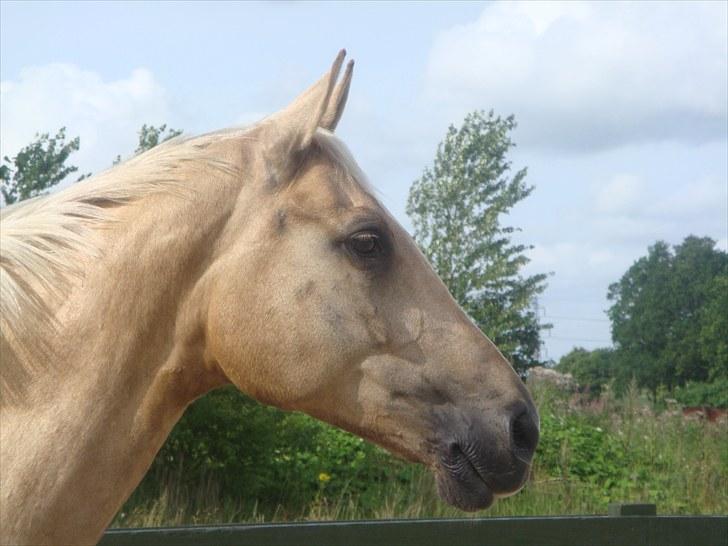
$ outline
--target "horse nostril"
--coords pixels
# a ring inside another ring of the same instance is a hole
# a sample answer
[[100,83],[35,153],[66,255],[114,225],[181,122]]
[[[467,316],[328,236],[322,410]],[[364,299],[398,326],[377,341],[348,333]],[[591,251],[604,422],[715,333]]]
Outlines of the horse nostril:
[[459,444],[454,441],[448,442],[448,454],[451,459],[454,459],[462,455],[462,450]]
[[528,411],[524,409],[513,420],[511,424],[511,435],[514,448],[518,457],[522,459],[526,459],[526,462],[530,461],[538,443],[539,435],[538,427]]

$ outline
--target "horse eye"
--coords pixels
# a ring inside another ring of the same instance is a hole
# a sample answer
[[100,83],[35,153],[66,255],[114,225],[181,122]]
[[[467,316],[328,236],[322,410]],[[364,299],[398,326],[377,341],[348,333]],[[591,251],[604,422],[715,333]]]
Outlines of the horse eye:
[[350,249],[357,254],[363,257],[372,257],[376,255],[381,251],[381,247],[379,237],[377,234],[370,232],[359,232],[350,237],[349,243]]

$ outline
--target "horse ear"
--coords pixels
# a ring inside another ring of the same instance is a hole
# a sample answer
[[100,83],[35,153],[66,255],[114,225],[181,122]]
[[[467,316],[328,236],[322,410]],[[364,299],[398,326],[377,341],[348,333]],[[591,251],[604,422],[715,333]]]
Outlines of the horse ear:
[[325,122],[334,127],[340,115],[338,105],[332,105],[333,113],[329,114],[329,105],[333,95],[338,102],[344,102],[349,89],[340,90],[341,86],[334,91],[335,86],[346,52],[342,49],[337,56],[329,72],[292,102],[288,107],[270,117],[270,126],[274,131],[273,138],[275,151],[279,158],[304,150],[309,146],[318,127],[324,127],[321,122]]
[[350,60],[347,66],[343,77],[341,81],[337,86],[329,101],[326,112],[320,122],[319,126],[330,131],[334,131],[342,115],[347,101],[353,73],[354,61]]

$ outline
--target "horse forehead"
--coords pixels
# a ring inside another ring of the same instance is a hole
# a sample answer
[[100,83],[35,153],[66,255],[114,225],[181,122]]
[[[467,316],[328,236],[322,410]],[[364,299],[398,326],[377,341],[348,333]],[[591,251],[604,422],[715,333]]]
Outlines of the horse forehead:
[[316,158],[293,185],[293,188],[296,204],[310,210],[347,209],[357,207],[382,208],[377,200],[364,189],[344,168],[325,158]]

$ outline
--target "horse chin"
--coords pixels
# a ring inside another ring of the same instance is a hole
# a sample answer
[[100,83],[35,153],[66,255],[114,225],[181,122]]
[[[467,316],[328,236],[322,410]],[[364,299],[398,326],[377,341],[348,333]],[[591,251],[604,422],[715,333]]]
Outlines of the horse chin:
[[453,472],[443,468],[439,468],[435,471],[438,493],[443,501],[461,510],[470,512],[485,509],[492,505],[496,497],[493,492],[480,476],[474,473],[468,473],[456,476]]

